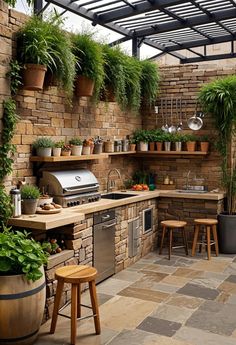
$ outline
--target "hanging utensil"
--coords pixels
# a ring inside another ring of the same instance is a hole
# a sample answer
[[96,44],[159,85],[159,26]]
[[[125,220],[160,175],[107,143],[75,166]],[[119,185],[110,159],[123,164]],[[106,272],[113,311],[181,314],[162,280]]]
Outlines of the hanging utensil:
[[155,117],[156,125],[156,129],[157,127],[157,116],[159,112],[159,108],[156,104],[156,106],[154,106]]
[[179,113],[179,124],[177,126],[177,131],[181,131],[183,129],[182,116],[182,98],[180,98],[180,102]]
[[197,130],[201,129],[201,128],[203,125],[203,121],[201,117],[197,116],[197,103],[196,101],[195,115],[188,119],[187,123],[189,128],[193,130]]
[[165,125],[162,126],[162,130],[165,132],[168,132],[169,128],[168,124],[167,123],[167,113],[168,101],[167,99],[163,100],[163,104],[165,100],[165,117],[164,114],[164,110],[163,112],[164,108],[164,104],[162,109],[163,119],[165,118]]
[[171,97],[171,126],[169,128],[169,133],[174,133],[176,132],[176,128],[173,124],[173,97]]

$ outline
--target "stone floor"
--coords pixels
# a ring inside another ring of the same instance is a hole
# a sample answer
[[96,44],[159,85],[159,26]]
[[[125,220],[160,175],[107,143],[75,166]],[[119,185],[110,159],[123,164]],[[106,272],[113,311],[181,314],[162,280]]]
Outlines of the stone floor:
[[[99,284],[97,288],[100,304],[100,309],[102,332],[100,336],[94,335],[93,319],[81,321],[78,325],[77,344],[82,345],[178,345],[236,345],[236,256],[226,256],[214,257],[209,261],[201,254],[194,258],[181,255],[173,255],[170,262],[165,255],[159,256],[155,251],[144,257],[137,263]],[[70,320],[59,317],[57,328],[55,335],[49,335],[50,321],[42,326],[36,345],[69,344],[70,334]],[[84,293],[83,298],[86,304],[88,301],[88,294]]]

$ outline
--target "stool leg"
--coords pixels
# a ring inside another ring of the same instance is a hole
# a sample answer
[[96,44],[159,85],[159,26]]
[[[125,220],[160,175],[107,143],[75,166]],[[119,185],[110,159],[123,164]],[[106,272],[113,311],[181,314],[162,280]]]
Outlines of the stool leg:
[[215,244],[215,248],[216,256],[218,256],[219,252],[218,243],[218,239],[217,234],[216,225],[213,225],[212,228],[213,232],[213,236]]
[[200,229],[199,225],[195,225],[194,228],[194,238],[192,246],[192,256],[195,256],[197,242],[198,238],[199,230]]
[[74,345],[75,345],[76,341],[76,337],[77,319],[77,286],[76,284],[72,284],[71,297],[71,344]]
[[97,296],[95,282],[94,280],[89,282],[89,286],[91,302],[93,312],[94,316],[94,322],[96,334],[100,334],[101,332],[100,324],[99,311],[98,303],[97,298]]
[[162,229],[162,234],[160,246],[159,255],[163,254],[162,253],[163,244],[166,230],[166,228],[164,225]]
[[182,231],[183,242],[185,249],[186,255],[188,255],[188,246],[186,232],[184,227],[183,226]]
[[207,252],[208,260],[212,259],[211,258],[211,242],[210,244],[211,236],[211,231],[210,233],[211,227],[209,226],[206,227],[207,237]]
[[54,306],[52,318],[50,330],[51,335],[52,334],[54,334],[56,327],[57,320],[58,318],[58,314],[60,303],[61,298],[63,290],[64,283],[63,280],[58,280],[58,282],[55,299],[54,302]]
[[80,318],[81,316],[81,284],[78,284],[77,287],[77,318]]
[[169,232],[169,256],[168,257],[170,261],[172,250],[172,243],[173,235],[173,231],[170,227]]

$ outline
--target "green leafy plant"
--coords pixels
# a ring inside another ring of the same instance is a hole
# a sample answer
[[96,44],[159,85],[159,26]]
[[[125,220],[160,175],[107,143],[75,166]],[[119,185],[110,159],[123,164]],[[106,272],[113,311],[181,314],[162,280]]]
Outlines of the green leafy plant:
[[37,199],[39,198],[41,194],[38,188],[38,187],[31,185],[25,185],[21,187],[21,195],[22,199]]
[[29,235],[26,231],[22,232],[18,231],[14,232],[4,226],[3,230],[0,234],[0,275],[8,275],[25,274],[27,279],[30,280],[35,281],[41,278],[43,274],[40,270],[40,268],[42,265],[47,263],[47,254],[43,250],[40,244],[33,239],[28,237]]
[[13,208],[10,196],[7,193],[4,187],[0,185],[0,226],[1,230],[3,226],[5,224],[7,224],[8,219],[12,216]]
[[198,140],[198,137],[196,135],[190,134],[185,134],[185,139],[183,139],[187,142],[194,142]]
[[[15,7],[17,0],[4,0],[5,2],[6,3],[11,6],[14,7]],[[34,4],[34,0],[26,0],[26,1],[29,7],[30,6]]]
[[140,62],[135,58],[128,56],[124,55],[124,62],[125,84],[125,92],[127,100],[126,106],[129,110],[138,111],[140,107],[141,101],[141,87],[140,83],[141,77],[141,70],[142,70]]
[[189,138],[188,140],[189,136],[185,134],[177,132],[175,133],[173,133],[172,136],[171,141],[174,142],[185,142],[189,140]]
[[73,50],[72,50],[77,59],[78,59],[79,65],[77,65],[77,74],[85,76],[93,80],[95,83],[94,95],[93,96],[94,100],[97,100],[104,81],[104,59],[101,45],[93,40],[92,35],[93,34],[85,33],[83,34],[76,34],[72,35]]
[[48,137],[41,137],[37,138],[32,144],[32,146],[34,149],[41,148],[49,148],[54,147],[55,144],[54,143],[52,139]]
[[146,143],[150,142],[150,132],[147,130],[141,129],[136,130],[133,134],[133,140],[135,143],[144,142]]
[[140,62],[142,70],[141,71],[141,90],[142,100],[143,104],[148,106],[151,107],[155,102],[157,97],[160,77],[158,72],[158,68],[157,64],[152,62],[148,60],[144,60]]
[[218,79],[204,86],[201,90],[198,98],[203,106],[204,111],[211,114],[215,122],[215,126],[218,132],[217,148],[222,157],[222,182],[227,194],[227,211],[230,215],[236,212],[236,163],[235,146],[233,143],[236,132],[235,128],[236,122],[236,76],[229,76],[229,77]]
[[10,80],[10,85],[11,93],[12,95],[16,95],[20,86],[21,84],[22,86],[22,78],[20,73],[22,68],[18,62],[17,60],[12,60],[9,65],[10,65],[10,69],[8,73],[6,75]]
[[79,138],[73,138],[69,140],[69,144],[72,145],[79,146],[83,145],[83,141]]
[[61,141],[55,142],[54,145],[55,148],[63,148],[65,144],[65,143],[62,139]]
[[210,139],[208,135],[203,135],[199,137],[198,141],[205,142],[210,142]]

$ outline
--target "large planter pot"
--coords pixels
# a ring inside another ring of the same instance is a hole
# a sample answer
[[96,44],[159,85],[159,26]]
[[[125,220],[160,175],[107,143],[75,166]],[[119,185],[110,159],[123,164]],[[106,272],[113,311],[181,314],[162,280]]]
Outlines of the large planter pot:
[[75,91],[76,96],[80,97],[84,96],[86,97],[90,97],[93,95],[94,85],[95,84],[93,80],[85,76],[84,76],[81,75],[76,78]]
[[82,145],[73,145],[71,148],[71,154],[74,156],[80,156],[82,153]]
[[142,142],[139,143],[139,147],[140,151],[144,151],[142,152],[148,151],[148,143],[140,141]]
[[23,81],[24,89],[38,91],[43,89],[44,80],[46,71],[47,69],[46,67],[42,65],[31,64],[27,64],[24,66],[23,73]]
[[186,142],[186,144],[188,153],[189,152],[195,152],[196,148],[196,142],[194,141],[190,141]]
[[236,215],[230,215],[222,213],[218,215],[218,237],[219,249],[221,253],[230,254],[236,254]]
[[201,152],[208,152],[209,148],[209,142],[200,142],[200,148]]
[[52,154],[52,148],[37,148],[36,151],[37,156],[44,157],[50,157]]
[[[9,345],[9,344],[29,345],[34,343],[42,321],[45,304],[46,291],[44,274],[40,279],[35,282],[26,280],[25,275],[0,276],[0,344]],[[43,273],[43,267],[41,269]]]
[[37,205],[38,203],[38,199],[22,199],[22,213],[25,214],[35,214],[36,212]]

